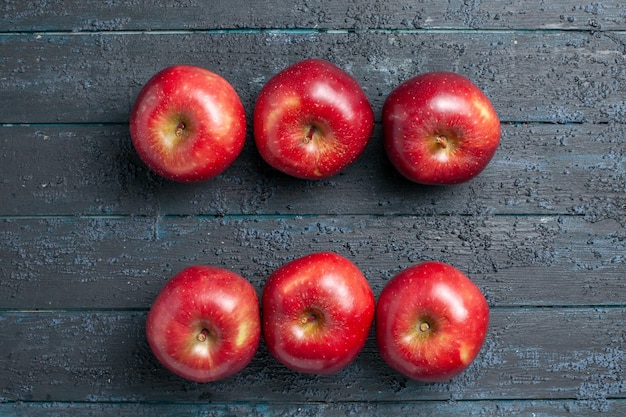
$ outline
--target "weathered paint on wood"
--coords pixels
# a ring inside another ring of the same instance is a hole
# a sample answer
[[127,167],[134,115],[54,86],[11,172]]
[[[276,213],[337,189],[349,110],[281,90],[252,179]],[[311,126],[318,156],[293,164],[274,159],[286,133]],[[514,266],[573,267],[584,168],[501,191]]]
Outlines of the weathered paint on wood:
[[163,180],[149,173],[144,164],[139,161],[130,142],[127,126],[22,126],[0,127],[0,166],[3,170],[0,192],[4,197],[0,202],[0,216],[63,215],[208,215],[283,214],[287,216],[318,214],[432,215],[437,214],[524,214],[583,215],[590,219],[614,218],[624,224],[626,219],[626,129],[624,124],[570,124],[505,124],[501,145],[490,165],[473,181],[453,187],[422,187],[404,180],[391,165],[384,154],[381,131],[378,126],[364,154],[340,175],[324,181],[304,181],[288,177],[272,169],[260,159],[250,135],[243,153],[228,170],[215,179],[192,185],[183,185]]
[[257,417],[273,417],[277,415],[311,417],[379,416],[444,417],[519,417],[540,416],[563,417],[579,416],[592,417],[619,416],[626,415],[626,401],[609,399],[597,401],[573,400],[562,401],[546,400],[452,401],[422,401],[399,403],[389,402],[308,403],[271,404],[265,403],[218,403],[205,401],[189,403],[72,403],[20,402],[12,404],[0,404],[0,415],[23,417],[65,417],[69,415],[87,415],[92,417],[129,416],[139,417],[161,415],[172,417],[248,416]]
[[210,264],[234,270],[252,281],[259,293],[267,277],[281,264],[312,252],[330,250],[340,253],[354,261],[367,277],[376,295],[394,274],[415,263],[433,259],[448,262],[465,271],[485,293],[490,305],[495,307],[625,305],[626,231],[615,219],[591,222],[580,217],[520,216],[367,216],[259,217],[229,218],[169,218],[31,219],[4,220],[0,225],[0,238],[4,243],[0,248],[0,305],[12,309],[147,309],[166,279],[191,264]]
[[303,374],[288,370],[273,359],[263,345],[249,366],[234,376],[216,383],[200,384],[185,381],[161,367],[150,353],[144,334],[145,313],[128,311],[12,312],[0,313],[0,358],[0,386],[10,388],[1,395],[4,401],[16,401],[109,402],[157,401],[164,402],[235,402],[298,403],[306,402],[341,403],[356,401],[392,402],[518,399],[573,399],[592,402],[595,407],[612,398],[625,398],[626,384],[623,379],[624,347],[626,332],[623,323],[626,313],[625,308],[530,308],[491,309],[488,338],[479,356],[465,372],[448,383],[424,384],[409,380],[391,369],[379,358],[372,336],[354,363],[335,375],[319,376]]
[[40,3],[15,0],[5,0],[0,8],[3,16],[4,30],[19,31],[74,31],[150,30],[154,29],[171,30],[241,29],[295,29],[306,28],[335,30],[339,28],[359,30],[370,29],[478,29],[610,30],[623,28],[626,23],[626,6],[621,1],[605,0],[601,2],[556,0],[552,1],[533,0],[520,2],[494,0],[472,1],[451,0],[445,1],[415,1],[389,0],[385,1],[371,0],[345,1],[311,0],[305,2],[290,0],[278,2],[270,0],[233,0],[226,2],[179,1],[173,2],[164,0],[147,2],[128,1],[104,2],[87,2],[78,0]]
[[329,59],[352,74],[362,85],[378,115],[385,97],[401,82],[421,72],[440,70],[456,71],[469,77],[491,98],[501,120],[533,122],[593,122],[624,121],[626,113],[623,98],[626,92],[623,81],[626,76],[625,33],[619,32],[450,31],[438,32],[422,31],[417,33],[369,32],[286,33],[282,32],[247,33],[120,33],[110,32],[69,34],[61,33],[0,34],[1,63],[4,69],[1,78],[0,123],[125,123],[139,89],[155,73],[167,66],[182,63],[202,66],[219,73],[229,80],[240,95],[247,110],[251,112],[258,92],[270,77],[291,63],[309,57]]

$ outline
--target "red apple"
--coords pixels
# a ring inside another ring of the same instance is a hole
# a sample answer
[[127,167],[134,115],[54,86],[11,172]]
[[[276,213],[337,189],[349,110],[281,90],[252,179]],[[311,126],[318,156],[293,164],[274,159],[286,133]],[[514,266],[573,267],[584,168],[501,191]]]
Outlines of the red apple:
[[269,80],[260,91],[254,110],[254,138],[260,154],[269,165],[291,176],[306,179],[320,179],[335,175],[356,160],[365,148],[373,131],[374,117],[372,108],[363,90],[351,75],[329,62],[319,59],[307,59],[284,69]]
[[468,367],[478,354],[486,336],[489,318],[489,308],[484,296],[475,284],[459,270],[445,263],[431,261],[415,265],[401,272],[390,281],[381,292],[376,309],[376,339],[381,356],[392,367],[401,373],[415,380],[426,382],[443,382],[459,374]]
[[209,382],[224,378],[238,372],[248,365],[257,351],[261,335],[259,304],[257,293],[248,280],[233,272],[215,267],[198,265],[186,268],[167,282],[156,298],[147,317],[146,332],[149,345],[157,359],[168,369],[179,376],[197,382]]
[[203,68],[185,65],[180,65],[167,68],[154,75],[144,86],[137,97],[130,116],[130,132],[133,144],[141,159],[156,173],[166,178],[181,182],[194,182],[208,179],[217,176],[233,163],[243,148],[246,134],[246,120],[243,106],[233,87],[221,76]]
[[353,361],[365,344],[374,317],[375,303],[373,294],[367,281],[357,266],[343,256],[329,252],[320,252],[305,256],[283,265],[269,277],[262,294],[263,324],[263,336],[270,353],[280,362],[291,369],[305,373],[324,374],[334,373],[346,367]]
[[416,76],[403,83],[390,93],[383,106],[382,122],[385,148],[390,160],[400,173],[410,180],[421,184],[446,185],[461,183],[478,175],[487,165],[495,153],[500,141],[500,122],[492,104],[482,91],[468,79],[458,74],[447,72],[433,72]]

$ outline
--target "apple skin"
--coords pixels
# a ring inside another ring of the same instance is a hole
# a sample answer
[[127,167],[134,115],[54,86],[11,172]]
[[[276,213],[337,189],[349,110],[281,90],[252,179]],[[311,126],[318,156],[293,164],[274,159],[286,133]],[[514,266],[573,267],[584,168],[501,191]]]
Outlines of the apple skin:
[[489,318],[489,307],[480,289],[463,273],[450,265],[434,261],[429,261],[408,268],[396,275],[383,289],[378,300],[376,312],[376,338],[379,351],[382,357],[390,366],[406,376],[422,382],[444,382],[463,372],[478,355],[487,334]]
[[404,82],[391,92],[383,105],[382,118],[384,144],[386,152],[391,162],[402,175],[413,182],[430,185],[450,185],[464,182],[478,175],[488,164],[494,155],[499,145],[501,133],[500,121],[490,101],[480,89],[464,76],[449,72],[432,72],[416,76]]
[[263,86],[255,104],[253,126],[255,143],[262,158],[272,167],[289,175],[303,179],[321,179],[335,175],[355,161],[364,150],[372,134],[374,125],[374,114],[367,97],[361,87],[354,78],[342,69],[327,61],[320,59],[307,59],[287,67],[275,75]]
[[130,132],[133,144],[139,156],[149,168],[161,176],[179,182],[196,182],[213,178],[221,173],[232,164],[243,149],[246,135],[246,118],[244,108],[238,95],[229,82],[219,75],[206,69],[188,65],[179,65],[166,68],[154,75],[142,88],[133,106],[130,116]]
[[364,346],[374,318],[375,300],[368,282],[356,265],[343,256],[330,252],[318,252],[294,260],[277,269],[268,279],[262,292],[263,336],[269,351],[280,363],[293,370],[305,373],[320,374],[333,374],[346,367],[353,361]]
[[153,353],[163,366],[182,378],[198,382],[212,382],[234,374],[247,366],[257,351],[261,336],[261,326],[258,296],[252,284],[244,278],[234,272],[211,266],[198,265],[186,268],[168,281],[155,299],[148,314],[146,325],[146,334],[149,345]]

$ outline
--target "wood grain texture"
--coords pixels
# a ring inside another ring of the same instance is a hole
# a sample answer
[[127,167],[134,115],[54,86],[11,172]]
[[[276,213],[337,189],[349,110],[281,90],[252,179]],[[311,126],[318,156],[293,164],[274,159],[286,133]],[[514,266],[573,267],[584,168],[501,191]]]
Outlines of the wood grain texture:
[[23,417],[69,417],[74,416],[109,417],[113,415],[123,417],[128,416],[139,417],[161,415],[172,417],[248,416],[255,417],[270,417],[291,416],[314,417],[325,416],[330,417],[365,416],[458,417],[524,417],[533,416],[569,417],[579,415],[587,417],[604,416],[620,416],[626,414],[626,400],[607,399],[592,405],[584,400],[511,400],[489,401],[418,401],[401,404],[388,402],[312,403],[293,403],[289,404],[196,402],[192,403],[72,403],[20,402],[12,404],[0,404],[0,415]]
[[259,29],[273,28],[278,29],[310,28],[317,29],[414,29],[419,28],[490,29],[606,30],[623,28],[626,23],[626,5],[616,0],[572,2],[564,0],[549,1],[533,0],[521,2],[492,0],[472,1],[453,0],[429,2],[425,1],[411,2],[396,0],[383,1],[373,0],[345,1],[315,0],[303,1],[240,0],[203,2],[191,0],[179,1],[144,1],[86,2],[78,0],[43,3],[5,0],[0,7],[4,20],[4,30],[19,31],[105,31],[128,30],[191,30],[252,28]]
[[201,218],[18,219],[2,221],[0,232],[0,305],[13,309],[147,309],[165,281],[179,271],[192,264],[209,264],[231,269],[251,280],[260,294],[264,281],[277,267],[294,258],[318,251],[331,250],[350,258],[364,273],[377,296],[390,278],[401,270],[415,263],[434,259],[450,263],[465,271],[484,292],[492,307],[625,305],[626,281],[626,229],[614,220],[590,222],[580,217],[455,216],[435,217],[404,216],[390,217],[356,216],[295,217]]
[[381,128],[377,127],[365,152],[358,160],[339,175],[324,181],[304,181],[288,177],[272,169],[262,161],[249,136],[243,153],[228,170],[215,179],[192,185],[183,185],[163,180],[150,173],[132,149],[127,126],[0,126],[0,194],[6,197],[0,200],[0,216],[69,215],[229,215],[262,214],[272,215],[361,214],[379,215],[488,214],[525,214],[582,215],[590,219],[613,218],[626,225],[626,127],[621,124],[558,125],[554,124],[505,124],[503,130],[501,146],[485,171],[473,181],[453,187],[426,187],[417,185],[401,178],[386,158],[382,144]]
[[440,70],[454,71],[469,77],[490,97],[502,121],[522,122],[604,122],[625,120],[626,69],[625,36],[624,32],[497,32],[489,31],[437,32],[424,31],[417,33],[370,32],[294,33],[274,32],[260,33],[99,33],[60,34],[56,33],[0,34],[0,45],[5,57],[0,59],[4,74],[0,79],[0,123],[126,123],[132,104],[142,85],[153,75],[166,66],[185,63],[205,67],[219,73],[232,83],[250,114],[259,90],[269,78],[288,65],[308,57],[326,58],[345,69],[362,85],[378,116],[385,98],[399,83],[421,72]]
[[591,408],[603,408],[607,399],[626,398],[626,385],[623,379],[626,333],[623,324],[626,313],[625,308],[536,309],[492,309],[487,340],[478,357],[465,372],[448,383],[424,384],[409,380],[391,369],[381,360],[371,336],[355,362],[335,375],[325,376],[306,375],[288,370],[273,359],[263,345],[249,366],[232,377],[212,384],[198,384],[183,380],[161,367],[150,353],[144,334],[145,312],[78,312],[0,313],[0,383],[3,401],[8,401],[117,402],[145,401],[174,402],[240,402],[244,393],[247,402],[286,403],[376,401],[399,403],[429,400],[443,401],[501,399],[575,399]]

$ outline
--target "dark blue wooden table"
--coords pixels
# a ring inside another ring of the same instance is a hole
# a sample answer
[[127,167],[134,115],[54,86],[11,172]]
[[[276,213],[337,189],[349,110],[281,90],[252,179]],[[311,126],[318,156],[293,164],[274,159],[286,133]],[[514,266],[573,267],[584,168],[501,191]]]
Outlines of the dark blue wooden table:
[[[0,5],[0,416],[298,415],[361,416],[626,416],[626,6],[621,2],[525,1],[264,1],[4,1]],[[352,74],[366,90],[378,120],[385,96],[403,80],[425,71],[452,70],[471,78],[491,99],[502,121],[502,143],[493,161],[477,179],[454,187],[420,187],[399,177],[384,155],[379,122],[364,156],[338,176],[317,182],[296,180],[270,169],[257,155],[250,133],[243,153],[225,173],[208,182],[188,186],[165,181],[148,172],[132,149],[128,131],[129,110],[141,86],[157,71],[172,64],[197,64],[224,75],[239,92],[250,119],[256,96],[265,82],[283,67],[310,56],[328,59]],[[184,267],[198,263],[228,267],[252,281],[259,293],[268,275],[284,262],[317,250],[334,250],[355,262],[367,276],[376,296],[392,275],[412,264],[433,259],[448,262],[467,273],[484,292],[491,307],[491,324],[483,351],[468,370],[448,383],[426,384],[411,381],[390,369],[379,357],[372,336],[356,361],[335,376],[298,375],[276,363],[263,344],[249,368],[223,381],[204,385],[185,381],[164,370],[151,355],[144,336],[146,312],[164,282]]]

